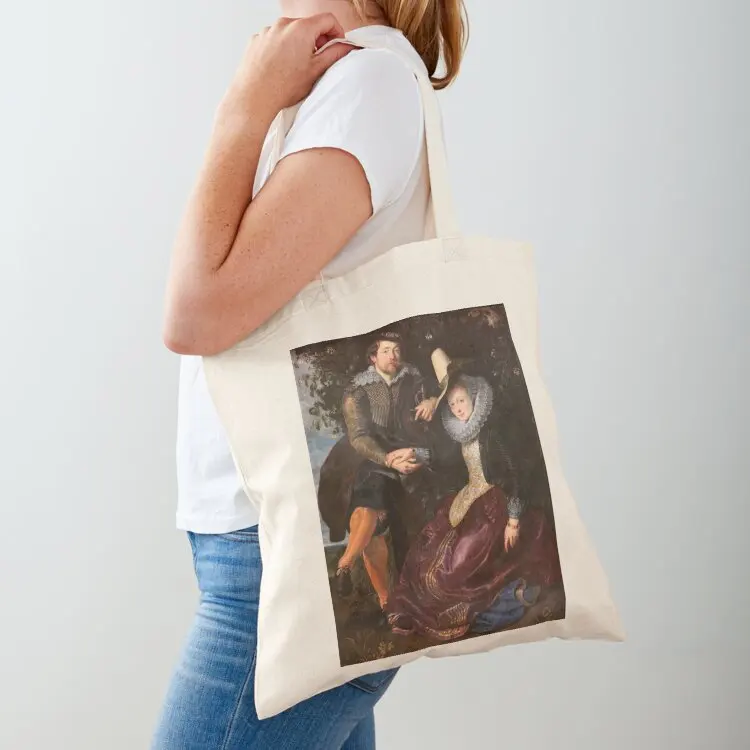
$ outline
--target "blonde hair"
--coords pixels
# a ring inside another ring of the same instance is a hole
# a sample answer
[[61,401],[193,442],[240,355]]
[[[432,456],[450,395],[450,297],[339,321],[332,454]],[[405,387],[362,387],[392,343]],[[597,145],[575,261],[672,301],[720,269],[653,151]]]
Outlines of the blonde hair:
[[[450,85],[458,74],[469,37],[468,20],[464,0],[350,0],[361,18],[366,21],[372,17],[367,8],[376,5],[389,25],[402,31],[423,59],[435,89],[443,89]],[[442,56],[446,68],[439,78],[436,74]]]

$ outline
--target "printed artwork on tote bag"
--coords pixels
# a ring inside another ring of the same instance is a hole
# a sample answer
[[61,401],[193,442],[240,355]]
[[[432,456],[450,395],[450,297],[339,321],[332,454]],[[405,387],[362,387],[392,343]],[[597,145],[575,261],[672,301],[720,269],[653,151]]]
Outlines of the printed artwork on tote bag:
[[443,643],[565,618],[565,597],[547,474],[531,405],[503,305],[411,317],[366,335],[303,346],[291,352],[323,531],[321,554],[326,557],[341,666],[373,661]]

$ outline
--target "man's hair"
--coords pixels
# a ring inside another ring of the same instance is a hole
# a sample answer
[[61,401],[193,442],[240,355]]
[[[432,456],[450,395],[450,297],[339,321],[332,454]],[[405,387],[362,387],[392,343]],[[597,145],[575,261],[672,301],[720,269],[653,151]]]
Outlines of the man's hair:
[[402,338],[399,333],[391,332],[382,332],[372,339],[366,351],[366,360],[369,365],[371,362],[371,358],[377,354],[380,344],[385,341],[397,344],[400,348],[403,344]]

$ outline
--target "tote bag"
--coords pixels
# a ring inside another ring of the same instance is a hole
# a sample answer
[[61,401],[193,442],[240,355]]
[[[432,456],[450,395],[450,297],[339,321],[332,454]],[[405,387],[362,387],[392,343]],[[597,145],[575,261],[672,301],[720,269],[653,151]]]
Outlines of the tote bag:
[[[437,96],[425,72],[410,61],[422,95],[431,189],[431,210],[425,240],[396,247],[341,277],[316,279],[248,338],[225,352],[204,358],[205,376],[247,495],[260,508],[259,539],[263,568],[259,606],[255,693],[258,716],[268,718],[319,692],[420,658],[463,655],[552,637],[621,640],[621,628],[600,563],[586,533],[561,470],[554,414],[538,368],[537,305],[531,247],[526,242],[460,235],[452,200]],[[356,520],[356,552],[366,540],[365,550],[338,571]],[[295,109],[277,117],[276,155]]]

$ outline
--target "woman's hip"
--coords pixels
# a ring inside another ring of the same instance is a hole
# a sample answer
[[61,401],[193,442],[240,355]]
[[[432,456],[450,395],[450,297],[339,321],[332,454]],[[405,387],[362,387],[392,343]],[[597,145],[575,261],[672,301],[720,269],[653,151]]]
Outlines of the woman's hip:
[[171,682],[152,744],[153,750],[201,750],[221,747],[227,750],[295,748],[307,750],[327,750],[344,746],[345,739],[371,716],[372,709],[392,681],[395,670],[367,676],[312,698],[269,720],[259,721],[254,707],[254,688],[258,598],[262,568],[256,527],[227,534],[213,535],[189,534],[195,570],[201,593],[200,604]]
[[257,526],[222,534],[199,534],[188,531],[188,537],[192,549],[194,569],[202,600],[225,600],[238,609],[257,609],[262,569]]

